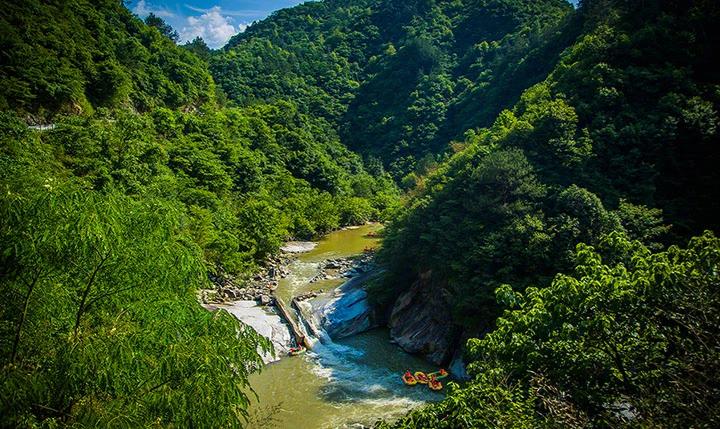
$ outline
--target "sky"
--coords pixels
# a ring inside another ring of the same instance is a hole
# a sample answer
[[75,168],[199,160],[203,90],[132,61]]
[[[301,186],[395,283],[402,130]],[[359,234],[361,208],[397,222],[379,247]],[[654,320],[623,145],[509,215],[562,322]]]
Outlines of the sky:
[[221,48],[234,35],[245,30],[248,25],[255,21],[263,19],[275,10],[300,4],[303,0],[181,0],[130,0],[125,2],[129,9],[141,18],[145,18],[149,13],[153,13],[163,19],[179,33],[181,43],[192,40],[196,37],[202,37],[211,48]]
[[[126,6],[143,19],[151,12],[162,18],[174,28],[179,34],[181,43],[190,41],[196,37],[202,37],[211,48],[221,48],[234,35],[245,30],[247,26],[253,22],[264,18],[274,11],[279,9],[293,6],[301,3],[305,0],[126,0]],[[574,4],[578,0],[569,0]]]

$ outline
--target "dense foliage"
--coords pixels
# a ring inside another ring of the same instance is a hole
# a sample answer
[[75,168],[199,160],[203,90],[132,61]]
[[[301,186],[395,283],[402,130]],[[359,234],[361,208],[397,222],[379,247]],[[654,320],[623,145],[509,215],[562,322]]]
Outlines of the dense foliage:
[[187,51],[179,48],[156,27],[145,25],[116,0],[89,1],[85,0],[70,1],[58,0],[51,1],[30,0],[19,2],[0,2],[0,50],[3,56],[0,65],[0,109],[13,109],[42,121],[45,117],[59,113],[91,114],[96,107],[131,107],[142,111],[160,106],[189,108],[215,98],[214,83],[202,61]]
[[[717,391],[706,379],[716,368],[719,354],[714,337],[717,325],[717,240],[708,234],[693,241],[687,252],[674,248],[650,257],[647,249],[657,250],[707,228],[718,230],[718,123],[720,74],[707,60],[719,40],[720,8],[704,1],[665,2],[587,1],[565,25],[583,30],[564,52],[545,80],[526,89],[513,108],[501,112],[490,127],[469,130],[451,158],[424,177],[418,177],[410,205],[389,228],[383,255],[389,269],[386,283],[374,286],[373,297],[391,306],[394,298],[420,278],[429,278],[433,293],[443,297],[453,310],[452,321],[466,337],[484,337],[468,342],[467,349],[476,377],[468,388],[454,392],[443,404],[411,415],[398,426],[460,427],[616,426],[627,423],[680,428],[690,421],[703,428],[717,425]],[[603,265],[587,246],[608,247],[610,255]],[[573,279],[556,273],[570,273],[579,259],[579,276]],[[522,308],[499,318],[504,304]]]
[[298,109],[295,103],[283,100],[234,108],[220,107],[208,66],[209,52],[201,39],[178,48],[173,42],[174,31],[155,15],[142,22],[117,1],[4,3],[0,14],[2,29],[2,89],[0,95],[0,289],[3,301],[0,326],[2,381],[2,427],[121,426],[237,427],[242,424],[248,402],[247,376],[263,364],[257,353],[270,345],[225,312],[209,313],[197,303],[196,290],[208,286],[208,272],[225,271],[241,276],[249,275],[288,238],[314,238],[337,227],[389,216],[398,204],[398,191],[388,174],[368,175],[361,158],[341,145],[336,131],[325,121]]
[[[648,244],[717,227],[718,170],[717,161],[718,85],[720,77],[708,70],[705,56],[720,37],[720,33],[708,30],[718,11],[700,2],[668,5],[663,3],[585,2],[578,12],[587,30],[564,54],[548,78],[526,90],[512,110],[503,110],[491,127],[468,131],[458,154],[422,180],[408,211],[392,226],[385,248],[391,274],[384,293],[389,297],[415,280],[406,274],[411,267],[415,275],[431,271],[439,287],[449,290],[458,322],[477,332],[485,328],[477,322],[492,322],[496,314],[492,294],[500,284],[509,283],[519,290],[530,284],[547,284],[556,272],[568,270],[571,253],[578,242],[593,244],[605,233],[619,229]],[[667,25],[684,35],[682,48],[674,37],[657,38],[655,34],[667,34]],[[665,238],[660,215],[673,226],[671,236]],[[701,38],[697,28],[708,28]]]
[[[420,277],[450,307],[456,340],[477,336],[466,347],[474,378],[465,388],[454,387],[447,400],[406,416],[397,427],[684,426],[717,426],[719,392],[711,381],[718,369],[718,240],[709,232],[692,240],[687,249],[666,246],[720,226],[719,150],[720,72],[713,64],[720,41],[720,6],[707,0],[583,0],[575,11],[565,0],[326,0],[279,11],[232,38],[224,49],[212,52],[201,38],[177,47],[177,33],[158,16],[135,17],[118,0],[1,2],[0,15],[0,294],[1,427],[118,426],[237,427],[245,414],[248,375],[262,364],[257,353],[270,345],[222,311],[211,315],[200,307],[194,293],[206,285],[208,271],[249,275],[288,238],[313,238],[340,226],[378,219],[390,221],[382,254],[387,276],[368,291],[375,302],[388,307]],[[407,192],[407,204],[400,210],[398,185]]]
[[560,0],[533,1],[467,0],[449,2],[430,0],[399,1],[389,0],[328,0],[321,2],[309,2],[294,8],[280,11],[232,39],[223,52],[212,59],[211,68],[216,80],[232,100],[241,104],[282,99],[296,99],[301,109],[324,118],[340,130],[344,143],[369,159],[378,159],[398,180],[409,174],[424,173],[446,149],[448,141],[472,126],[489,124],[501,108],[512,104],[526,87],[544,78],[567,40],[578,27],[557,28],[572,9],[567,2]]
[[51,427],[56,424],[135,427],[153,424],[219,427],[240,423],[247,402],[247,375],[263,363],[255,349],[269,349],[268,342],[249,329],[239,327],[233,317],[224,312],[212,314],[199,306],[194,294],[205,274],[197,249],[183,232],[183,218],[178,208],[161,200],[148,198],[138,201],[114,192],[101,194],[47,175],[2,163],[3,197],[0,201],[0,232],[2,276],[1,373],[0,400],[3,427]]
[[475,378],[464,388],[455,387],[444,402],[410,413],[392,427],[481,428],[509,427],[524,428],[553,427],[617,427],[630,424],[639,427],[716,427],[720,422],[720,390],[713,379],[720,368],[720,351],[717,340],[720,324],[720,241],[710,232],[691,240],[687,248],[671,247],[666,251],[653,253],[638,241],[632,241],[620,233],[613,233],[600,240],[596,248],[580,244],[576,253],[576,266],[572,275],[558,275],[548,288],[529,288],[522,294],[514,291],[507,285],[497,289],[498,300],[510,307],[497,321],[497,329],[480,340],[471,340],[467,346],[474,363],[469,367]]

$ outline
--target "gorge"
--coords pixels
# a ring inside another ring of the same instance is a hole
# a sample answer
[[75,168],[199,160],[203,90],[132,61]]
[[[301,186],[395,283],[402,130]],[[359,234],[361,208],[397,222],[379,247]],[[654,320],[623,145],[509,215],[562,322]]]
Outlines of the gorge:
[[[720,368],[720,202],[720,72],[713,62],[720,45],[720,5],[709,0],[404,0],[321,0],[277,10],[245,27],[233,19],[250,0],[192,6],[170,0],[136,3],[117,0],[25,0],[0,3],[0,427],[355,427],[396,428],[717,427],[720,423],[720,389],[714,381]],[[235,23],[222,31],[243,29],[214,50],[203,39],[185,40],[165,20],[183,11]],[[455,378],[439,393],[404,385],[400,377],[406,369],[433,370],[445,366]],[[303,355],[286,357],[297,341],[311,346]]]
[[[281,281],[276,293],[276,298],[291,301],[294,296],[301,296],[313,291],[326,290],[316,297],[301,301],[295,306],[300,310],[294,314],[303,325],[313,347],[301,356],[287,357],[287,350],[294,345],[287,327],[271,309],[265,322],[272,325],[272,332],[281,331],[285,334],[272,337],[279,360],[251,378],[251,384],[258,395],[258,401],[251,404],[251,428],[272,424],[276,427],[305,427],[309,428],[370,426],[379,418],[395,418],[411,407],[438,400],[443,396],[426,389],[405,389],[399,381],[398,374],[410,367],[420,370],[430,370],[434,367],[423,360],[410,356],[391,343],[388,329],[381,329],[370,314],[372,310],[366,299],[362,284],[373,275],[374,268],[365,266],[368,272],[358,274],[334,289],[337,279],[310,283],[324,265],[337,266],[327,262],[349,257],[362,257],[364,248],[377,245],[378,239],[366,235],[378,231],[379,225],[369,225],[331,233],[311,250],[296,254],[296,259],[289,264],[288,276]],[[222,306],[241,320],[255,326],[256,313],[247,311],[247,301],[241,301]],[[258,333],[271,332],[260,328]]]

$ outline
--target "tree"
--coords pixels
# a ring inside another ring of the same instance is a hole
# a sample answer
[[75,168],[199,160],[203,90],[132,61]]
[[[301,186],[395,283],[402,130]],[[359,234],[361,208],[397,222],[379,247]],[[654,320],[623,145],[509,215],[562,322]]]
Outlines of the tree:
[[179,41],[179,35],[176,30],[175,30],[161,18],[151,12],[145,19],[144,21],[146,25],[156,28],[163,35],[167,37],[171,40],[176,43]]
[[212,54],[211,50],[204,40],[199,36],[181,46],[193,53],[206,62],[209,61]]
[[690,240],[686,249],[674,246],[663,252],[653,253],[640,242],[629,240],[624,234],[616,232],[604,237],[596,248],[581,244],[577,247],[575,272],[571,275],[558,275],[548,288],[528,288],[523,295],[506,285],[495,291],[499,301],[510,306],[497,321],[497,329],[481,339],[471,339],[468,344],[473,380],[465,387],[454,386],[443,402],[412,412],[395,424],[380,427],[459,427],[464,428],[513,427],[660,426],[681,427],[689,423],[703,427],[715,427],[720,420],[720,390],[712,378],[720,368],[720,353],[715,340],[720,332],[720,240],[709,232]]
[[198,250],[179,232],[182,221],[176,207],[150,198],[138,202],[116,193],[105,195],[79,188],[75,184],[19,173],[13,181],[6,180],[0,204],[0,237],[3,272],[0,279],[3,300],[0,339],[2,347],[2,425],[49,424],[113,425],[142,426],[162,421],[167,424],[240,426],[240,419],[249,402],[244,390],[249,373],[263,363],[256,350],[269,350],[269,343],[225,312],[211,314],[199,306],[194,294],[205,274]]

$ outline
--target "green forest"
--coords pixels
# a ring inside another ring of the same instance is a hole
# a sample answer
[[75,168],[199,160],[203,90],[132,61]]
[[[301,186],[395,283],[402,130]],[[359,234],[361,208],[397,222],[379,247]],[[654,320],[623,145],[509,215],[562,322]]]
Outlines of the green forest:
[[28,0],[0,2],[0,428],[98,427],[245,427],[251,398],[248,378],[264,365],[259,353],[273,348],[269,341],[224,311],[209,312],[198,304],[197,290],[211,287],[209,276],[226,273],[249,279],[289,240],[314,240],[341,227],[375,221],[385,223],[383,246],[376,257],[384,275],[368,287],[369,298],[380,312],[389,312],[396,297],[419,284],[441,298],[450,310],[455,342],[467,359],[470,381],[450,384],[444,400],[415,409],[396,421],[378,421],[377,428],[718,427],[720,413],[720,238],[720,71],[714,63],[720,48],[720,4],[712,0],[581,0],[576,7],[563,0],[321,0],[274,12],[212,51],[201,38],[180,43],[177,32],[157,16],[137,17],[119,0]]

